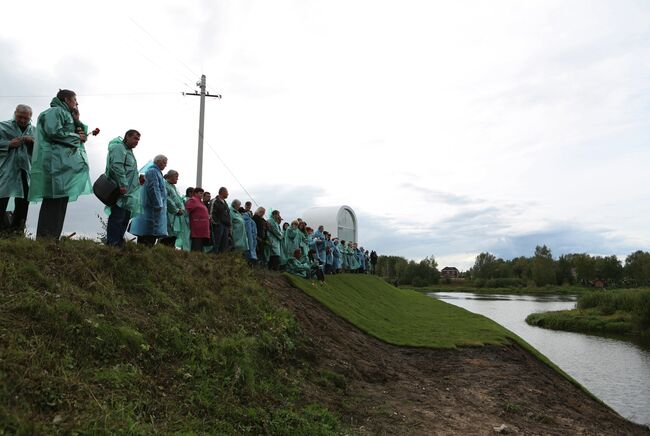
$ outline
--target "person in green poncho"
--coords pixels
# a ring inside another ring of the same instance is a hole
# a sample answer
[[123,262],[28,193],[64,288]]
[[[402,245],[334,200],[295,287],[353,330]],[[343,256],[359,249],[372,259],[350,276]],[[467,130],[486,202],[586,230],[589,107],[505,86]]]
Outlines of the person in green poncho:
[[233,247],[236,251],[244,252],[249,249],[249,245],[243,216],[239,210],[241,206],[241,201],[236,199],[232,201],[230,209],[230,216],[232,233]]
[[[12,232],[23,233],[29,205],[28,198],[30,179],[31,159],[34,143],[34,129],[31,124],[32,110],[29,106],[20,104],[16,107],[13,120],[0,122],[0,217],[3,221],[9,200],[13,197],[15,205],[12,220],[7,230]],[[3,225],[0,221],[0,230]]]
[[170,170],[164,175],[165,182],[165,186],[167,193],[167,237],[160,239],[159,243],[172,247],[178,247],[190,252],[190,230],[185,219],[186,212],[183,200],[176,188],[179,176],[178,172],[174,170]]
[[282,219],[278,210],[272,210],[271,217],[268,221],[268,225],[267,234],[268,244],[270,248],[269,269],[274,270],[278,270],[280,266],[282,256],[283,256],[282,242],[283,236],[280,226]]
[[90,194],[92,190],[87,157],[82,145],[87,138],[85,133],[76,133],[72,112],[78,105],[75,92],[68,90],[60,90],[50,104],[50,108],[40,114],[37,121],[37,135],[32,160],[31,184],[29,192],[29,201],[34,202],[42,201],[37,228],[37,238],[44,237],[59,238],[63,229],[68,201],[74,201],[81,195]]
[[342,272],[348,272],[349,270],[348,253],[348,247],[345,240],[341,240],[339,249],[340,253],[341,261],[341,268]]
[[285,231],[283,240],[284,250],[285,253],[294,253],[295,249],[300,249],[300,245],[302,241],[301,231],[297,228],[299,224],[297,220],[294,220],[289,227]]
[[124,237],[129,221],[139,210],[140,185],[138,167],[133,151],[138,144],[141,136],[137,130],[130,129],[126,132],[124,139],[118,137],[109,142],[106,169],[106,176],[118,185],[121,192],[116,204],[110,207],[110,213],[107,224],[107,245],[124,246]]
[[316,259],[315,258],[315,250],[310,250],[307,262],[302,260],[302,252],[300,248],[296,248],[293,253],[293,256],[287,259],[287,272],[303,278],[311,278],[316,277],[323,285],[325,278],[323,272]]

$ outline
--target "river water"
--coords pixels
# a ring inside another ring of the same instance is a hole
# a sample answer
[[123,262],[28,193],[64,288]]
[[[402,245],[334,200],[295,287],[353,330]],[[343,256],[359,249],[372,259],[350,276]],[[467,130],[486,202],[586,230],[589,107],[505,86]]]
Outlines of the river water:
[[650,348],[642,347],[626,341],[576,333],[549,330],[531,326],[525,323],[525,319],[530,313],[570,309],[575,307],[575,297],[557,296],[487,295],[465,293],[454,293],[436,292],[428,295],[490,318],[523,338],[621,415],[634,422],[650,425]]

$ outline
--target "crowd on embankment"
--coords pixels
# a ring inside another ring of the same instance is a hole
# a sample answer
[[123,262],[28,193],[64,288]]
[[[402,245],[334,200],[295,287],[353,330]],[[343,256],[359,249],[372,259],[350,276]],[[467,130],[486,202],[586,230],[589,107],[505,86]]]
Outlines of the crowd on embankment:
[[[47,109],[40,113],[35,126],[31,124],[32,108],[22,104],[17,106],[12,120],[0,123],[0,211],[3,232],[23,233],[30,202],[41,202],[36,234],[37,238],[60,238],[65,220],[68,203],[83,195],[94,194],[107,205],[106,244],[113,246],[124,246],[126,231],[136,236],[138,243],[150,246],[158,244],[185,250],[218,253],[238,251],[252,264],[262,264],[273,270],[284,270],[303,277],[316,277],[323,281],[324,275],[343,272],[372,273],[378,258],[376,253],[365,250],[354,241],[339,240],[320,225],[312,227],[300,218],[284,223],[279,210],[268,210],[260,206],[253,212],[250,200],[243,205],[240,200],[226,201],[229,195],[227,188],[221,186],[215,199],[201,187],[188,188],[182,197],[176,188],[179,178],[179,171],[169,170],[163,175],[169,159],[161,153],[143,167],[139,167],[133,151],[139,143],[141,135],[136,129],[128,129],[124,136],[109,141],[105,172],[95,183],[91,183],[85,144],[89,136],[99,134],[99,128],[92,131],[80,120],[76,93],[69,90],[60,90]],[[15,205],[13,213],[8,218],[5,210],[13,197]]]

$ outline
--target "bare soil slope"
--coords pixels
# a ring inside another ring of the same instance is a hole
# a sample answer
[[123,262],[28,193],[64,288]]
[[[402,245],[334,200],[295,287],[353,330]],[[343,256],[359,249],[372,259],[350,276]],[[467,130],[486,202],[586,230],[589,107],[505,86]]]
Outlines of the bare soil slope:
[[398,347],[383,342],[362,332],[350,323],[338,317],[318,302],[290,285],[286,278],[268,275],[262,279],[264,285],[278,300],[295,314],[305,335],[309,338],[313,362],[317,367],[344,375],[347,382],[340,395],[322,399],[319,389],[313,389],[313,397],[305,400],[322,402],[339,412],[358,432],[372,434],[495,434],[495,427],[506,425],[508,434],[604,434],[650,434],[650,429],[629,422],[607,407],[592,398],[515,344],[503,347],[491,346],[462,348],[450,350]]

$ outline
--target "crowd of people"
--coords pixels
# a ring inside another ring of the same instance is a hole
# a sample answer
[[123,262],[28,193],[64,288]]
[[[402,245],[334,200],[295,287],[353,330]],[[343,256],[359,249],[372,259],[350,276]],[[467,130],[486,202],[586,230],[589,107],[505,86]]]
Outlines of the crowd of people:
[[[238,251],[253,265],[263,265],[272,270],[284,270],[303,277],[324,280],[324,275],[344,272],[373,273],[377,262],[377,254],[364,249],[352,241],[339,240],[320,225],[315,230],[300,218],[284,223],[279,210],[268,210],[259,206],[253,213],[251,201],[243,203],[236,199],[228,203],[228,190],[222,186],[214,198],[201,187],[188,188],[182,197],[177,189],[179,171],[169,170],[163,175],[168,163],[167,156],[158,155],[144,167],[139,168],[133,150],[139,144],[141,133],[133,129],[109,142],[104,178],[115,186],[116,198],[107,204],[106,244],[113,246],[124,246],[126,231],[136,236],[139,244],[149,245],[160,244],[184,250],[217,253]],[[23,233],[30,202],[42,202],[38,220],[36,238],[60,238],[65,220],[68,202],[93,192],[86,152],[84,145],[89,135],[98,135],[99,129],[91,131],[80,119],[76,94],[69,90],[60,90],[47,109],[38,116],[36,126],[31,125],[32,109],[26,105],[17,106],[12,120],[0,123],[0,213],[3,218],[2,231]],[[4,222],[6,208],[12,197],[15,204],[11,220]]]

